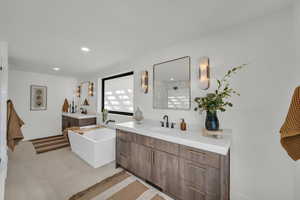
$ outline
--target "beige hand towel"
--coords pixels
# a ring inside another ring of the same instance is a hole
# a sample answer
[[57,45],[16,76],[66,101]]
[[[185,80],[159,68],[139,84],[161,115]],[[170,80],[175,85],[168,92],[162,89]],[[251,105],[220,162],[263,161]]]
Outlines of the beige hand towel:
[[13,104],[11,100],[8,100],[7,103],[7,144],[9,148],[13,151],[14,151],[15,146],[22,140],[24,139],[23,135],[21,131],[21,127],[25,124],[24,123],[20,118],[16,112],[14,108]]
[[281,136],[281,143],[282,145],[285,149],[290,157],[295,161],[300,159],[300,87],[297,87],[294,92],[292,99],[286,119],[280,130]]
[[69,104],[67,99],[65,99],[64,102],[62,109],[63,112],[68,112],[69,108]]

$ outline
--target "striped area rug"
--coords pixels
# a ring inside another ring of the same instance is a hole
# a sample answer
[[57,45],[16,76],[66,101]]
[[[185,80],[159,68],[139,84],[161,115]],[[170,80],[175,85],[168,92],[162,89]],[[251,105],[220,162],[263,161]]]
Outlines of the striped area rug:
[[72,196],[69,200],[174,200],[169,197],[141,180],[125,171],[122,171],[90,187],[85,190],[78,193]]
[[43,153],[59,149],[63,148],[68,147],[70,146],[68,140],[62,135],[58,135],[56,136],[52,136],[38,139],[30,140],[32,143],[35,149],[37,154]]

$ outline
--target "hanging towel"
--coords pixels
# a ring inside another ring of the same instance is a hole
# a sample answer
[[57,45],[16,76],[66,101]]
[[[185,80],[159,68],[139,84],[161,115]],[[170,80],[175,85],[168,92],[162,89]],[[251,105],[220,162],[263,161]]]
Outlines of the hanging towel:
[[64,102],[62,109],[63,112],[68,112],[69,108],[69,104],[67,99],[65,99]]
[[295,161],[300,159],[300,87],[297,87],[294,92],[292,99],[287,116],[286,117],[285,121],[280,130],[281,136],[281,143],[284,148],[287,152],[290,157]]
[[14,108],[13,104],[11,100],[8,100],[7,103],[7,144],[9,148],[13,151],[14,151],[15,146],[22,140],[24,139],[23,135],[21,131],[21,127],[25,124],[24,123],[17,114]]

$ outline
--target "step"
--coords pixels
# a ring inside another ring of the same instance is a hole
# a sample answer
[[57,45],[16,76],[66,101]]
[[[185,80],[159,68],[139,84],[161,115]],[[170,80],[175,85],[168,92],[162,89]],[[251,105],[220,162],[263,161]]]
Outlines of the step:
[[68,144],[70,143],[64,143],[56,145],[40,148],[36,149],[37,154],[44,153],[46,152],[55,150],[71,146]]
[[52,141],[42,142],[44,143],[33,144],[35,148],[39,148],[43,147],[50,146],[58,144],[60,144],[68,142],[65,138],[61,139]]
[[65,138],[65,137],[61,135],[62,136],[57,136],[49,138],[44,138],[34,141],[30,141],[34,144],[36,144],[52,141],[59,140]]

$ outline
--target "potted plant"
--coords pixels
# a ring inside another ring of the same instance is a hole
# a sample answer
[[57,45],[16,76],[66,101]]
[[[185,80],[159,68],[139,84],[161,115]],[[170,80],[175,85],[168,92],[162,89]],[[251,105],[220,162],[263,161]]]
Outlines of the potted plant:
[[194,110],[196,111],[200,111],[201,114],[204,110],[208,114],[206,115],[205,126],[206,129],[211,131],[215,131],[219,130],[219,121],[217,115],[217,111],[225,112],[227,107],[232,107],[233,105],[228,99],[233,95],[237,95],[239,96],[240,94],[230,87],[229,81],[233,74],[237,73],[239,70],[243,68],[246,64],[245,64],[238,66],[231,69],[227,71],[227,72],[221,80],[217,80],[217,88],[214,93],[209,93],[204,97],[197,97],[193,100],[198,104],[197,107],[196,106]]

